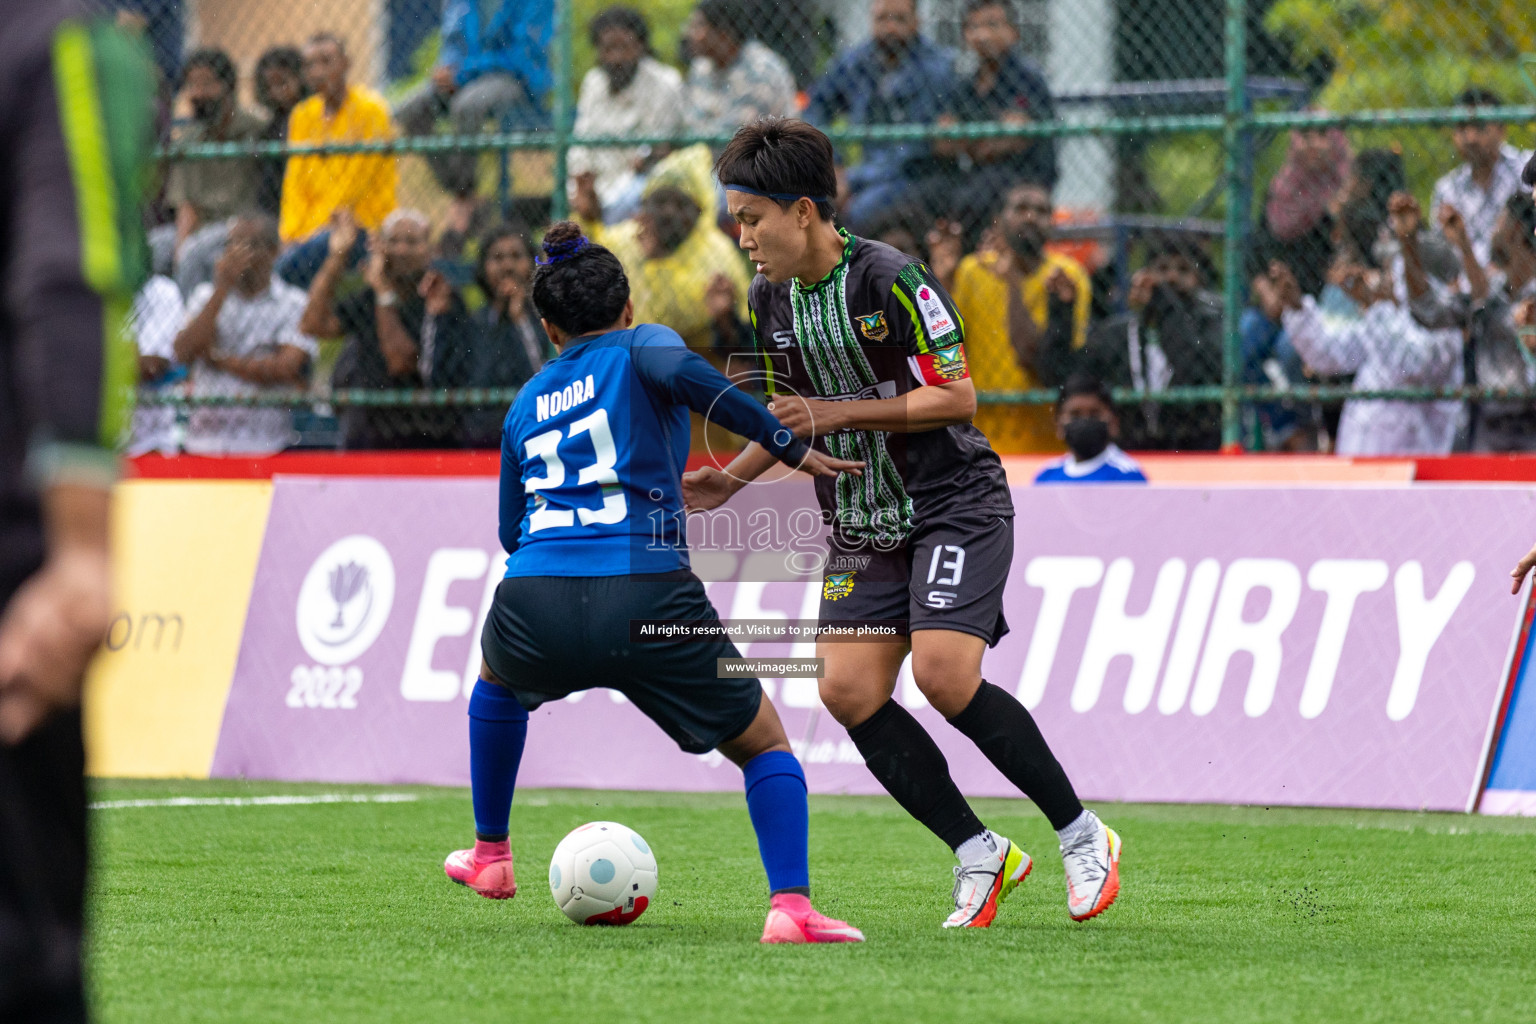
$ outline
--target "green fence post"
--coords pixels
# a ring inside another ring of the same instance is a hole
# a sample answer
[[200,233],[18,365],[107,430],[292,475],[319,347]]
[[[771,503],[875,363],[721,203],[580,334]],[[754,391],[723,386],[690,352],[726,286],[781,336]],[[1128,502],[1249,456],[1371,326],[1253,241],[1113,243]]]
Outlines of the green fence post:
[[1244,262],[1244,246],[1251,196],[1250,182],[1251,162],[1245,158],[1250,129],[1246,61],[1246,0],[1227,0],[1225,22],[1225,53],[1227,88],[1224,131],[1226,190],[1223,308],[1224,334],[1222,420],[1223,448],[1241,444],[1239,408],[1235,392],[1241,376],[1241,340],[1239,328],[1242,309]]
[[553,189],[551,200],[551,220],[563,220],[568,215],[567,182],[567,159],[573,123],[572,43],[573,21],[572,0],[555,0],[554,10],[553,57],[554,98],[553,111],[554,150]]

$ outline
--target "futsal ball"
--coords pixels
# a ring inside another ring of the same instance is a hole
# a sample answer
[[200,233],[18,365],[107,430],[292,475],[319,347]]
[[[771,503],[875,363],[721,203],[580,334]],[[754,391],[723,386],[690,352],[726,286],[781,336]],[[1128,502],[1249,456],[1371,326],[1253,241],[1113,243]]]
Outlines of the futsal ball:
[[549,885],[556,904],[566,916],[579,924],[627,925],[637,919],[646,909],[654,897],[658,882],[657,862],[649,846],[640,835],[622,824],[611,822],[592,822],[575,829],[561,841],[554,852],[549,871]]

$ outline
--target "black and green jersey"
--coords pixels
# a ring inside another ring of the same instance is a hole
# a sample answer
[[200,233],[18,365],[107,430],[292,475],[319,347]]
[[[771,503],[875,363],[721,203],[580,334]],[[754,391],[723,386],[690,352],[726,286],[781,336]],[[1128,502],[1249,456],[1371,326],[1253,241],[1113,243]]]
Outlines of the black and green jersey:
[[[833,400],[895,398],[919,387],[967,378],[963,321],[950,298],[923,264],[884,244],[845,234],[844,258],[824,279],[809,287],[795,281],[774,285],[759,274],[751,288],[749,302],[757,347],[763,361],[767,392]],[[1010,515],[1014,512],[1000,460],[980,431],[969,423],[923,432],[846,431],[818,438],[816,447],[835,457],[866,462],[863,476],[844,474],[815,481],[820,502],[846,536],[884,541],[905,539],[916,524],[957,512]]]

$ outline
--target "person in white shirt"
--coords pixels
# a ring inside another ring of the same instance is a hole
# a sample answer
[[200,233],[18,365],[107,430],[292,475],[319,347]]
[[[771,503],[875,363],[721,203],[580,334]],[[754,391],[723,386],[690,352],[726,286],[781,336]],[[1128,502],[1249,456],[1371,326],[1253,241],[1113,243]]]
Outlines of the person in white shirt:
[[[1490,262],[1492,241],[1500,214],[1509,198],[1521,190],[1521,171],[1527,155],[1507,144],[1505,124],[1493,122],[1467,122],[1454,128],[1452,137],[1456,150],[1464,162],[1437,181],[1433,190],[1431,217],[1435,224],[1444,226],[1448,208],[1459,214],[1478,260],[1484,267]],[[1457,105],[1473,108],[1502,106],[1500,97],[1487,89],[1470,88],[1457,97]]]
[[[175,360],[174,341],[185,320],[185,307],[180,289],[172,279],[163,275],[154,275],[144,284],[135,297],[130,315],[129,329],[137,344],[139,386],[141,396],[172,391],[185,374],[178,374]],[[135,456],[154,451],[170,454],[179,449],[175,407],[170,405],[152,405],[141,402],[135,407],[127,454]]]
[[[281,246],[276,221],[266,214],[247,214],[232,223],[227,249],[217,264],[214,281],[197,287],[189,298],[186,324],[174,340],[175,359],[190,366],[192,396],[252,396],[301,386],[318,351],[315,341],[301,333],[298,325],[306,303],[306,293],[275,278],[272,271]],[[292,410],[281,407],[199,406],[189,412],[185,449],[196,454],[272,454],[293,443]]]
[[[578,136],[673,135],[684,131],[687,104],[681,74],[650,55],[649,28],[643,16],[633,8],[618,6],[606,9],[590,22],[589,35],[600,62],[583,77],[573,132]],[[572,147],[568,156],[571,196],[576,195],[579,177],[591,175],[609,222],[627,219],[637,211],[644,171],[667,151],[665,146],[644,145],[632,147]]]
[[[1359,309],[1359,316],[1337,317],[1324,312],[1312,296],[1304,296],[1289,266],[1276,262],[1254,282],[1255,295],[1266,315],[1281,322],[1297,352],[1314,373],[1327,375],[1354,374],[1354,390],[1369,391],[1402,388],[1455,388],[1463,384],[1463,333],[1457,329],[1428,329],[1418,323],[1409,310],[1401,256],[1390,269],[1380,268],[1348,238],[1374,237],[1374,228],[1349,228],[1359,220],[1381,225],[1379,216],[1351,200],[1339,214],[1346,238],[1328,275],[1329,283],[1341,289]],[[1410,401],[1353,398],[1345,403],[1334,451],[1341,456],[1449,454],[1454,442],[1462,404],[1457,401]]]
[[686,24],[685,33],[692,56],[687,81],[689,130],[704,133],[730,133],[742,124],[769,116],[795,116],[796,89],[793,75],[784,59],[761,42],[747,37],[751,26],[742,0],[701,0]]

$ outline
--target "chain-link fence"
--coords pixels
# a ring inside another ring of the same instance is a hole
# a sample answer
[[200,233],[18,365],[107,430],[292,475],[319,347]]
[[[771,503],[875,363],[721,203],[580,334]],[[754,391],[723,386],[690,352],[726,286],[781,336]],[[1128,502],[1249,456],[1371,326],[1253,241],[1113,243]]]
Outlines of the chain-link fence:
[[146,31],[164,76],[165,172],[150,237],[164,281],[137,308],[145,384],[138,449],[269,450],[275,446],[420,447],[493,445],[504,405],[551,351],[527,300],[533,241],[551,220],[572,214],[627,264],[639,318],[671,325],[694,347],[721,354],[750,342],[745,295],[751,277],[708,166],[737,124],[762,114],[800,115],[828,131],[839,150],[839,223],[925,261],[965,317],[967,359],[981,399],[977,422],[1002,452],[1060,451],[1053,401],[1069,375],[1092,374],[1115,390],[1124,448],[1199,451],[1228,446],[1357,454],[1536,449],[1536,361],[1522,334],[1536,290],[1536,218],[1521,182],[1536,89],[1520,56],[1536,48],[1536,24],[1507,1],[1279,0],[655,0],[629,8],[588,0],[109,0]]

